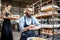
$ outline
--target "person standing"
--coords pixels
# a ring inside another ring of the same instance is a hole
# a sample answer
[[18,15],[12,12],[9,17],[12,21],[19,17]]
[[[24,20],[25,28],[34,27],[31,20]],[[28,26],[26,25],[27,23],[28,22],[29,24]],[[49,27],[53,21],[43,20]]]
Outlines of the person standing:
[[[7,19],[9,15],[10,17],[11,15],[11,11],[10,13],[11,5],[7,4],[6,3],[5,8],[2,12],[2,18],[4,19],[2,27],[1,36],[1,40],[13,40],[12,32],[10,19]],[[5,18],[6,16],[7,18]]]

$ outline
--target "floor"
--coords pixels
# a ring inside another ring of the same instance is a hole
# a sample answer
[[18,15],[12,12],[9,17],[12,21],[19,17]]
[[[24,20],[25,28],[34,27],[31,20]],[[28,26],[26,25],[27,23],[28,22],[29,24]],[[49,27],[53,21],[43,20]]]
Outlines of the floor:
[[[13,32],[13,39],[15,40],[19,40],[20,38],[20,32]],[[1,31],[0,33],[0,38],[1,36]]]
[[[20,32],[13,32],[13,39],[16,40],[20,40],[21,35]],[[60,40],[60,33],[59,35],[55,35],[55,40]],[[0,33],[0,38],[1,36],[1,31]],[[52,40],[50,37],[49,40]]]

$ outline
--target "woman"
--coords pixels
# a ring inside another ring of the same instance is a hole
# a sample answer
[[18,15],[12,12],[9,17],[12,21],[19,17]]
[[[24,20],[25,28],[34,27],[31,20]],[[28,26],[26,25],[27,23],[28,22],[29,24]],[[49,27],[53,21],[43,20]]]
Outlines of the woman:
[[[2,18],[4,19],[2,27],[1,38],[1,40],[13,40],[12,32],[11,28],[11,24],[10,19],[7,19],[11,14],[10,12],[11,6],[7,4],[6,3],[5,8],[2,12]],[[7,18],[5,18],[6,16]]]

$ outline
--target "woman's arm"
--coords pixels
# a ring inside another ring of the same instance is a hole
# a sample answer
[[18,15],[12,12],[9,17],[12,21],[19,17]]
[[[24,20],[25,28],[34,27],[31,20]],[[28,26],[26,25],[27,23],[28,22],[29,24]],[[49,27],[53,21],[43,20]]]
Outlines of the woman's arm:
[[12,13],[5,8],[5,11],[11,15]]
[[5,10],[3,10],[2,13],[1,17],[3,18],[5,15]]

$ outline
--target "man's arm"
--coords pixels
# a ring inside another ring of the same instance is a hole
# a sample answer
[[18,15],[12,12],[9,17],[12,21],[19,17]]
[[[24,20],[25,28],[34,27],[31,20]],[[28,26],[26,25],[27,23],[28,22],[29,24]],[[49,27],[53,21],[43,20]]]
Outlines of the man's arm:
[[28,27],[24,27],[24,21],[23,17],[21,18],[20,18],[19,22],[20,30],[21,32],[29,30],[28,29]]
[[31,26],[25,27],[24,26],[24,18],[20,18],[19,22],[20,30],[21,32],[29,30],[31,30],[32,27]]
[[41,25],[35,17],[34,18],[34,25],[35,25],[33,29],[35,29],[36,30],[41,28],[42,27],[42,23]]

